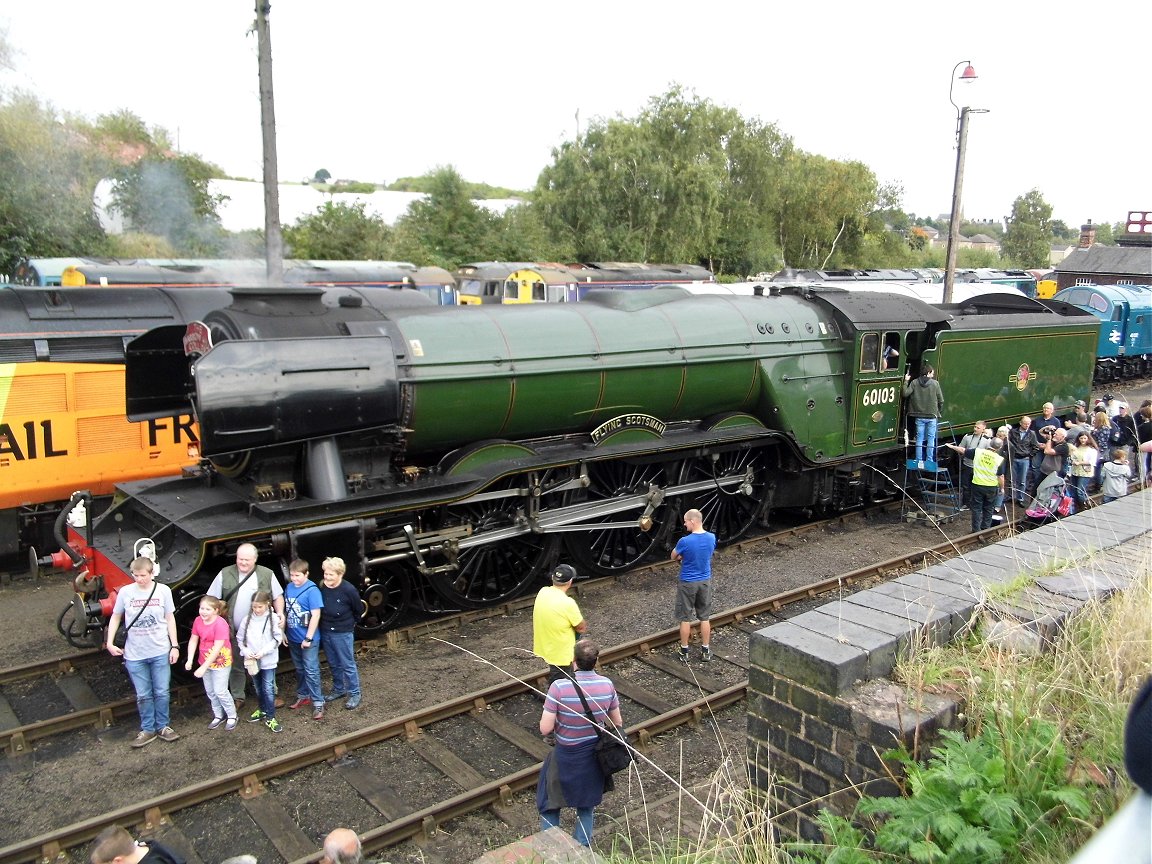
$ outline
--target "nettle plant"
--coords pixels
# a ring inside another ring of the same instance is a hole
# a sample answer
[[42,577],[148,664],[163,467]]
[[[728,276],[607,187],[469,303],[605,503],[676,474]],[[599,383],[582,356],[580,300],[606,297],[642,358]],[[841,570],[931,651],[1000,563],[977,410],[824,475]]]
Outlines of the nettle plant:
[[1091,816],[1090,802],[1082,789],[1068,783],[1070,761],[1057,726],[1034,718],[990,714],[977,737],[969,739],[954,731],[942,731],[942,742],[924,765],[903,750],[884,754],[904,767],[904,797],[862,797],[857,806],[854,822],[824,811],[817,820],[826,836],[825,844],[802,842],[788,845],[794,862],[833,864],[861,864],[878,861],[908,860],[924,864],[1028,861],[1030,851],[1049,847],[1056,834],[1083,826],[1075,820]]

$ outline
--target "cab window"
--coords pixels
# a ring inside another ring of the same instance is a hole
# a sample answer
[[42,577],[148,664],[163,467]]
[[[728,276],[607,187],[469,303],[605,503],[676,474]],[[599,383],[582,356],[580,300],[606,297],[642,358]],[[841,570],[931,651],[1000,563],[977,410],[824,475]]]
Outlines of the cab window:
[[861,343],[860,372],[877,372],[879,368],[880,346],[880,339],[879,334],[873,333],[868,333],[863,336]]
[[897,331],[889,331],[884,334],[883,347],[881,358],[882,362],[881,368],[885,371],[899,370],[901,363],[900,335]]

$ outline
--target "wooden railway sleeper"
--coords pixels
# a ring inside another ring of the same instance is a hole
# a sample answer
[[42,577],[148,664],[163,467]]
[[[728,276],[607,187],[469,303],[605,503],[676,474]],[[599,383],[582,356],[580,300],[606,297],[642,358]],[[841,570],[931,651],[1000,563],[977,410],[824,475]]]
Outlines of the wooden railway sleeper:
[[249,774],[244,777],[240,795],[242,799],[251,799],[264,794],[267,790],[257,774]]

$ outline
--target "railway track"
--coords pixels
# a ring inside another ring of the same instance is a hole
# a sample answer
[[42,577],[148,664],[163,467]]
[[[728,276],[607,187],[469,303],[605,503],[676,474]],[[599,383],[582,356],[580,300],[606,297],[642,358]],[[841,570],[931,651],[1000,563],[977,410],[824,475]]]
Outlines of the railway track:
[[[534,728],[541,708],[537,692],[546,670],[542,668],[536,674],[509,680],[248,765],[61,827],[0,849],[0,864],[52,860],[89,841],[108,824],[135,825],[176,836],[176,844],[195,850],[190,827],[219,817],[197,815],[207,809],[242,812],[262,831],[263,861],[274,855],[287,862],[315,858],[315,842],[299,825],[286,803],[309,785],[316,770],[339,777],[346,787],[338,797],[355,796],[374,815],[376,827],[360,832],[367,852],[380,851],[407,840],[430,837],[444,822],[484,809],[500,819],[517,793],[534,786],[545,748]],[[829,578],[719,613],[713,617],[715,662],[707,667],[681,664],[666,647],[677,641],[676,628],[654,632],[601,651],[601,663],[621,694],[630,741],[643,753],[651,752],[655,737],[743,700],[747,681],[746,633],[758,627],[750,619],[851,584],[905,571],[984,542],[986,535],[973,535]],[[49,725],[79,722],[62,716],[35,730],[20,730],[25,748],[37,734],[50,735]],[[401,638],[438,638],[423,623]],[[99,712],[80,718],[84,724],[100,721]],[[9,753],[17,730],[8,730]],[[327,825],[343,821],[329,812]],[[30,674],[31,666],[6,672]]]
[[[81,729],[108,729],[122,719],[135,717],[135,699],[126,676],[108,674],[119,669],[103,649],[90,649],[0,670],[0,746],[11,756],[23,755],[35,741]],[[378,637],[390,650],[431,637],[455,632],[467,624],[530,610],[535,598],[530,595],[483,609],[462,611],[392,629]],[[741,541],[728,548],[743,550],[819,532],[893,506],[889,505],[777,530]],[[177,707],[202,696],[202,683],[174,678],[171,703]],[[37,696],[22,701],[36,706],[20,712],[4,696],[5,689],[21,682]],[[575,592],[597,590],[625,577],[617,576],[580,581]],[[635,569],[634,574],[666,568],[668,564],[662,561]],[[279,667],[280,674],[293,672],[291,663],[286,660]],[[30,712],[37,718],[24,721],[19,716]]]

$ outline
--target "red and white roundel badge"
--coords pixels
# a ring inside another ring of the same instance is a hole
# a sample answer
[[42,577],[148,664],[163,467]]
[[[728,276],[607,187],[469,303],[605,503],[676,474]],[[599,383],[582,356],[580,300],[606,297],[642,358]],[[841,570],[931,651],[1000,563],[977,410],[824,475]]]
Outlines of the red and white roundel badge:
[[186,356],[190,357],[201,356],[207,353],[212,346],[211,335],[209,329],[203,322],[193,321],[188,323],[183,341],[183,345]]

